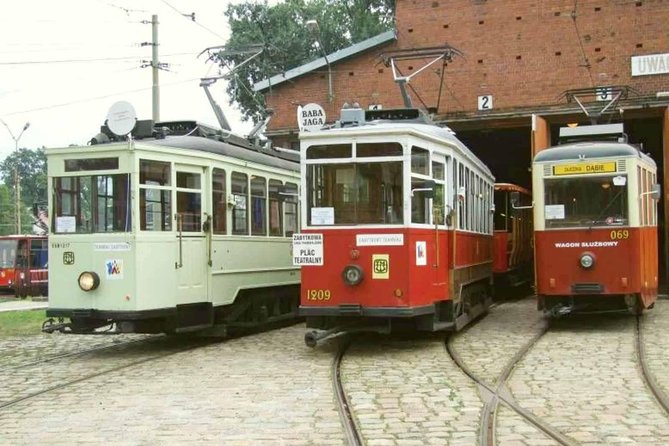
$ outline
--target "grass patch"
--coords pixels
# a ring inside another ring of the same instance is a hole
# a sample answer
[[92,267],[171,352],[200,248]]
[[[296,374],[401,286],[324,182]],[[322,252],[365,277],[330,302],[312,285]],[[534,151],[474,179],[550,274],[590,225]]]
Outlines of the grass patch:
[[0,313],[0,337],[21,336],[28,336],[41,334],[41,328],[42,324],[46,318],[46,311],[34,310],[32,311],[12,311]]

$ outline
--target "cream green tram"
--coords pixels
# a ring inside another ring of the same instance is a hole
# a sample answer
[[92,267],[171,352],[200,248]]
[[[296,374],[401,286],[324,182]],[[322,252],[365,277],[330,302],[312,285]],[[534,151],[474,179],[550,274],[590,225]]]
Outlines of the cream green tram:
[[246,140],[204,131],[204,127],[192,121],[155,126],[183,136],[153,137],[145,140],[123,141],[47,150],[50,221],[49,250],[49,305],[43,330],[95,334],[106,328],[111,332],[155,333],[192,331],[210,328],[247,327],[295,317],[297,313],[300,277],[299,267],[292,266],[291,237],[298,227],[299,163],[279,157],[268,151],[255,149]]

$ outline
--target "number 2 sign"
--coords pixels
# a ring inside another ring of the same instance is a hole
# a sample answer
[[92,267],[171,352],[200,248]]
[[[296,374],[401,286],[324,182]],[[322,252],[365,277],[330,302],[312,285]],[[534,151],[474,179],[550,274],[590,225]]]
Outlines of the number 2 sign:
[[493,96],[491,95],[484,95],[482,96],[478,96],[478,110],[489,110],[493,109]]

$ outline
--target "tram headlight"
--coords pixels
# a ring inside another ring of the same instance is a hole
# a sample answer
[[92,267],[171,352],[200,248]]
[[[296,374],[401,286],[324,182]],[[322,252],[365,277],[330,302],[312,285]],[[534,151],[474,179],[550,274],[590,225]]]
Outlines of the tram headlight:
[[342,272],[342,276],[344,281],[347,285],[352,286],[359,284],[363,279],[364,274],[362,268],[357,265],[347,265]]
[[591,253],[585,253],[581,255],[580,260],[580,264],[584,269],[588,269],[592,267],[594,264],[594,257]]
[[95,290],[99,286],[100,282],[100,277],[94,272],[86,271],[81,273],[78,279],[78,283],[80,288],[84,291],[90,291]]

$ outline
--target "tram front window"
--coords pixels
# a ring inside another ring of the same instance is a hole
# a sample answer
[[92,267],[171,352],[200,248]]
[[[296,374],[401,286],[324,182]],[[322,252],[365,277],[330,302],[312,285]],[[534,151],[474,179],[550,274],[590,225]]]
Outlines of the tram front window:
[[309,165],[307,170],[308,198],[308,224],[313,225],[387,224],[403,224],[402,181],[402,161],[395,162],[375,162]]
[[627,177],[619,175],[614,176],[583,177],[552,179],[545,181],[545,203],[544,214],[547,228],[561,228],[628,225]]
[[93,233],[126,232],[131,231],[129,190],[130,186],[130,176],[126,174],[79,176],[54,178],[53,183],[53,198],[55,210],[53,217],[52,226],[55,233]]

